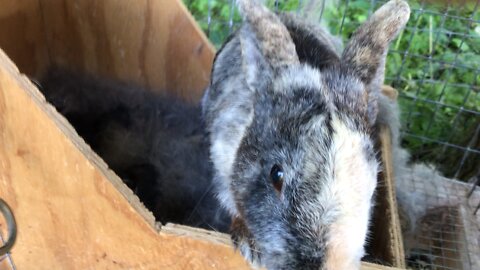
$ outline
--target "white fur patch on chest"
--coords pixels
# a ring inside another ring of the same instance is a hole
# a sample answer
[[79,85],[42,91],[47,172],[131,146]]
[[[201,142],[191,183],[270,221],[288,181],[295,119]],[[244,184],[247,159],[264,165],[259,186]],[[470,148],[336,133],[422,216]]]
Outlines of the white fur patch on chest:
[[334,175],[327,187],[329,193],[329,198],[333,199],[336,206],[336,216],[335,220],[329,229],[327,248],[327,252],[326,269],[359,269],[361,257],[364,255],[364,245],[369,223],[371,205],[371,201],[377,182],[378,162],[367,159],[366,146],[372,143],[368,135],[350,129],[334,115],[332,125],[334,129],[332,149],[333,161],[333,171]]

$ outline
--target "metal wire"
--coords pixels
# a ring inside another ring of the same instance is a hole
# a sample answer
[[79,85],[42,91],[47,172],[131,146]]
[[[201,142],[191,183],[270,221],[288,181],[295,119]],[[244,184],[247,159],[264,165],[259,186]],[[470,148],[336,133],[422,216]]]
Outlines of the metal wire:
[[1,245],[0,246],[0,256],[2,256],[10,251],[14,245],[16,240],[17,234],[17,225],[13,214],[11,209],[7,203],[2,199],[0,197],[0,212],[3,216],[3,217],[6,221],[8,229],[8,237],[6,241],[6,242]]
[[[401,65],[397,72],[396,81],[398,81],[402,73],[406,63],[409,55],[409,51],[414,37],[417,34],[418,30],[418,26],[422,15],[425,2],[426,1],[422,1],[420,9],[418,9],[416,13],[414,13],[416,17],[415,25],[413,29],[409,38],[407,48],[403,53],[403,57]],[[395,81],[393,81],[391,85],[395,87]]]
[[[432,118],[427,127],[423,135],[428,137],[428,134],[434,121],[435,115],[437,114],[439,106],[437,105],[436,104],[435,109]],[[444,95],[446,94],[446,90],[445,92],[448,79],[443,82],[443,85],[440,96],[438,99],[439,103],[440,102],[444,99]],[[475,6],[474,11],[469,19],[467,27],[469,28],[471,25],[473,17],[478,8],[478,1]],[[454,178],[456,178],[463,165],[464,161],[463,157],[461,163],[460,161],[460,166],[456,173],[455,172]],[[455,53],[455,57],[453,65],[457,64],[459,53],[460,53],[460,49]],[[459,47],[461,49],[465,41],[465,38],[462,38]],[[452,69],[448,69],[447,71],[448,73],[447,78],[450,78]],[[474,143],[472,141],[469,145]],[[450,39],[453,37],[451,34]],[[474,137],[476,136],[478,135],[474,135]]]
[[[458,208],[454,207],[439,207],[437,208],[431,209],[431,213],[424,217],[424,219],[419,223],[421,233],[418,238],[418,242],[427,246],[428,248],[427,252],[423,252],[427,260],[424,264],[436,267],[433,269],[463,269],[464,262],[461,254],[465,247],[464,234],[462,231],[461,221],[459,217]],[[411,266],[415,264],[415,258],[422,254],[422,252],[410,252],[411,256],[406,262]],[[434,268],[425,268],[429,270]]]
[[[414,105],[412,106],[416,106],[418,101],[418,97],[423,86],[425,82],[425,77],[428,72],[427,71],[428,65],[424,65],[423,75],[420,81],[416,92],[414,96]],[[430,63],[432,61],[432,57],[435,53],[435,48],[437,48],[437,44],[440,36],[440,32],[436,32],[435,39],[433,43],[432,50],[428,55],[428,59]],[[442,17],[440,28],[443,28],[446,20],[446,16],[448,13],[450,9],[450,1],[447,1],[447,7],[445,10],[445,12]],[[407,120],[406,118],[407,123],[411,121],[412,114],[412,110],[408,113]],[[402,68],[399,72],[399,73],[402,72]],[[411,44],[410,42],[409,46],[410,48]],[[399,76],[398,74],[397,77]]]
[[[15,263],[14,265],[13,260],[10,252],[0,256],[0,269],[4,269],[1,267],[9,267],[6,269],[15,270],[16,270]],[[5,244],[5,240],[4,237],[0,231],[0,245],[1,245]]]
[[[342,32],[344,25],[347,12],[344,12],[342,18],[341,23],[339,28],[339,32],[336,34],[340,34]],[[348,10],[348,7],[350,2],[351,1],[347,0],[345,2],[345,10]]]

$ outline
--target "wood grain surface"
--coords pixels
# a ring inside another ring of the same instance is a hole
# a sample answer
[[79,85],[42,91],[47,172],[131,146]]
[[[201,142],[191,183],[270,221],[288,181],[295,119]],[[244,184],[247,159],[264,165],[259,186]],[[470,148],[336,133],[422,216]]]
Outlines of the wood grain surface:
[[40,0],[50,57],[53,64],[83,71],[107,77],[129,81],[160,91],[170,91],[190,101],[198,101],[209,80],[210,68],[214,55],[214,50],[180,0],[145,0],[129,1],[107,0],[98,1],[94,0],[71,1],[67,0]]
[[18,66],[21,72],[33,77],[40,77],[50,65],[54,65],[138,84],[157,91],[173,93],[190,101],[198,101],[208,83],[215,50],[180,0],[145,0],[129,1],[107,0],[98,1],[92,0],[73,1],[67,0],[0,0],[0,46]]
[[401,268],[406,268],[402,234],[397,207],[395,187],[392,162],[391,141],[390,131],[388,127],[382,126],[380,132],[382,168],[377,186],[375,211],[372,220],[374,226],[372,230],[371,236],[373,240],[373,245],[371,245],[371,251],[375,256],[384,260],[390,265]]
[[4,50],[10,58],[14,60],[16,64],[23,73],[38,77],[49,64],[49,61],[45,34],[43,24],[42,14],[40,10],[40,5],[38,0],[0,0],[0,48]]

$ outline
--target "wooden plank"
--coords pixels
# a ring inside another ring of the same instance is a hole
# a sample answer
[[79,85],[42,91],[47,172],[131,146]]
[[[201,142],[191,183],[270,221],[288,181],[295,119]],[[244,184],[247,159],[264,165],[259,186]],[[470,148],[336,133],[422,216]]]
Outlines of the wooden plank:
[[42,17],[38,0],[0,0],[0,48],[4,50],[15,62],[22,72],[33,75],[39,75],[49,63],[45,36]]
[[380,135],[382,159],[383,170],[382,177],[383,182],[381,186],[383,190],[381,200],[387,201],[384,205],[387,214],[381,218],[387,220],[388,226],[384,232],[384,235],[389,238],[384,247],[388,250],[392,257],[394,266],[402,268],[406,268],[405,260],[405,256],[403,244],[403,240],[397,206],[392,159],[391,134],[388,127],[381,127]]
[[[402,268],[406,268],[403,243],[397,207],[395,187],[392,160],[391,135],[388,127],[382,126],[379,131],[377,146],[381,154],[382,170],[379,176],[375,197],[375,204],[372,219],[372,226],[367,247],[367,253],[384,264]],[[389,86],[384,85],[382,88],[382,94],[393,100],[397,98],[398,94],[396,90]]]
[[90,0],[79,1],[61,0],[40,0],[47,30],[46,34],[52,63],[102,76],[134,82],[148,88],[173,92],[190,101],[198,101],[208,83],[214,54],[214,49],[180,0],[147,0],[129,1],[107,0],[100,1]]
[[[213,232],[201,229],[194,228],[175,224],[168,224],[162,228],[162,232],[167,232],[176,235],[180,235],[195,239],[207,239],[215,242],[229,245],[230,241],[228,235]],[[392,270],[399,269],[401,268],[396,268],[370,263],[362,262],[361,270]]]
[[[387,212],[387,217],[389,221],[389,225],[387,234],[390,238],[389,242],[387,246],[391,251],[394,266],[401,268],[406,268],[405,255],[403,243],[403,238],[397,204],[396,195],[396,187],[394,175],[394,167],[392,163],[393,159],[392,152],[391,130],[386,126],[382,127],[380,132],[381,154],[384,173],[383,172],[384,180],[384,198],[387,202],[386,206]],[[398,97],[398,91],[390,86],[384,85],[382,88],[382,93],[391,99],[396,101]]]
[[384,266],[371,263],[362,263],[362,265],[361,269],[364,270],[396,270],[402,269],[404,268],[399,268]]

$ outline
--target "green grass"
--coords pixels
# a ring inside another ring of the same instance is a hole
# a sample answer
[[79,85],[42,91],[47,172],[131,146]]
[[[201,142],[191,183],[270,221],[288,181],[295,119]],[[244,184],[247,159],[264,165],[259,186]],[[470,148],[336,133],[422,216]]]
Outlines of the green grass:
[[[476,112],[480,111],[480,89],[478,85],[480,75],[477,71],[480,67],[480,34],[479,13],[473,14],[473,5],[452,8],[448,11],[448,15],[474,19],[472,21],[440,16],[448,10],[443,6],[424,6],[425,12],[417,12],[421,5],[415,1],[409,1],[413,11],[407,26],[390,48],[386,66],[386,83],[391,84],[401,93],[400,103],[402,111],[403,128],[405,132],[441,141],[447,141],[451,144],[472,148],[480,151],[480,141],[478,137],[471,143],[475,130],[480,123],[480,116],[463,111],[459,111],[459,107]],[[471,154],[464,158],[464,151],[427,140],[423,140],[408,135],[403,138],[403,145],[409,149],[415,159],[435,163],[448,176],[453,176],[459,167],[460,160],[465,159],[464,165],[458,177],[466,180],[475,174],[480,163],[480,154]],[[218,48],[229,33],[229,24],[241,22],[238,14],[232,7],[230,0],[210,0],[212,22],[209,29],[207,20],[208,10],[208,0],[184,0],[201,27],[209,36],[213,44]],[[343,0],[340,5],[327,5],[323,15],[323,22],[331,32],[347,40],[360,23],[366,20],[371,9],[370,1],[350,1],[347,10]],[[279,10],[295,10],[300,0],[280,1]],[[266,2],[270,8],[274,8],[274,1],[270,0]],[[342,19],[345,12],[345,17],[342,26]],[[408,49],[408,56],[403,54]],[[445,104],[450,106],[437,105]]]

